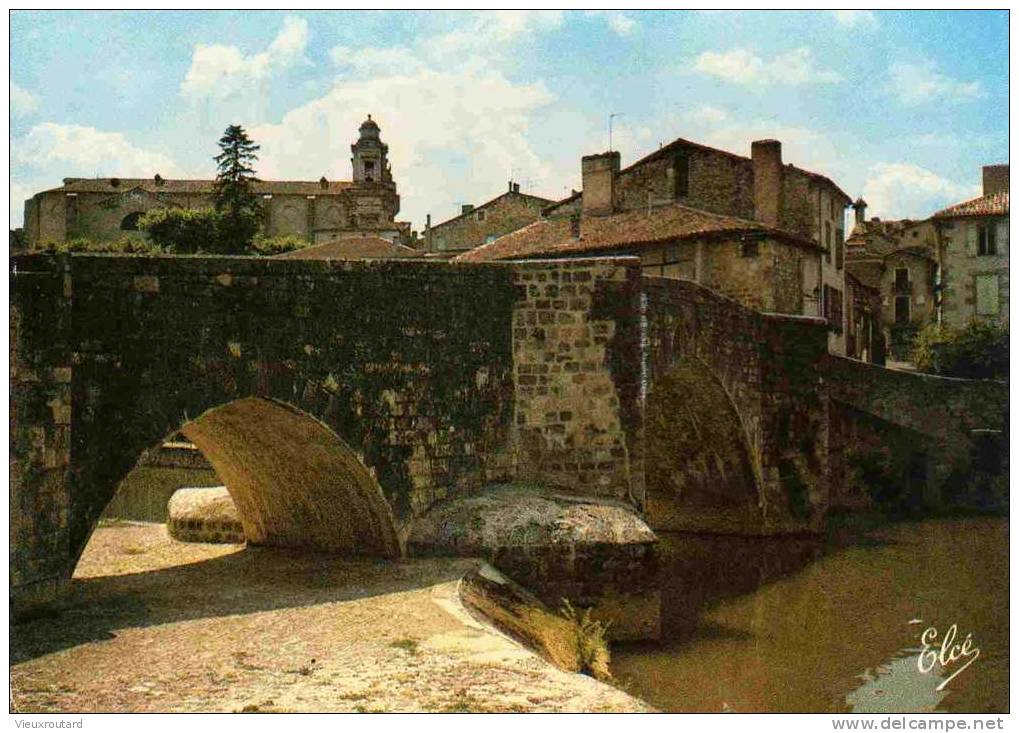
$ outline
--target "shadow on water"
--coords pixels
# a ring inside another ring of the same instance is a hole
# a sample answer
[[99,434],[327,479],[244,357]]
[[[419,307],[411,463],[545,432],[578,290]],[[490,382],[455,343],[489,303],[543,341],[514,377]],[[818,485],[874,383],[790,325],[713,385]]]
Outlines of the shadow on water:
[[10,664],[14,664],[85,643],[114,638],[118,630],[190,620],[288,608],[296,608],[415,590],[459,579],[474,562],[469,560],[399,560],[354,559],[279,548],[245,547],[233,553],[192,563],[134,573],[73,579],[70,594],[48,611],[10,625]]
[[805,534],[763,537],[694,533],[659,533],[660,544],[662,640],[655,642],[626,642],[618,645],[628,651],[655,648],[677,648],[696,638],[745,636],[745,632],[700,623],[700,618],[706,610],[726,600],[753,593],[768,584],[795,575],[822,557],[849,547],[882,547],[892,543],[890,539],[873,535],[872,531],[888,525],[890,520],[878,515],[853,516],[833,519],[826,536]]

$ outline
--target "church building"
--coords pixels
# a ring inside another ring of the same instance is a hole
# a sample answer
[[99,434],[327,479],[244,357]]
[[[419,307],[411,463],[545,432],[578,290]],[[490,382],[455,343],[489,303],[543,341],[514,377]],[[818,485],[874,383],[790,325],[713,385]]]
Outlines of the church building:
[[[388,147],[381,139],[379,125],[369,116],[359,127],[359,138],[351,147],[352,181],[331,181],[324,176],[317,181],[258,181],[251,185],[264,207],[263,231],[267,236],[298,235],[317,245],[345,237],[373,237],[404,245],[411,240],[410,223],[394,221],[401,205],[388,160]],[[145,212],[157,208],[212,208],[214,180],[165,179],[156,172],[151,178],[65,178],[62,186],[38,193],[25,202],[25,232],[29,248],[34,249],[76,237],[86,237],[97,240],[114,239],[138,231],[138,221]]]

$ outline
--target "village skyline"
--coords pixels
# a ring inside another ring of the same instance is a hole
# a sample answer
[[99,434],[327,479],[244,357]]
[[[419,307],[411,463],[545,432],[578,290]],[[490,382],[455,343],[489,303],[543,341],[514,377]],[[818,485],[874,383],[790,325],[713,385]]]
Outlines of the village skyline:
[[[167,12],[43,13],[20,11],[12,15],[11,136],[12,140],[11,227],[21,226],[24,200],[69,176],[210,177],[217,135],[230,122],[242,123],[261,146],[258,174],[264,179],[349,180],[351,132],[368,112],[382,124],[401,197],[401,217],[421,229],[428,213],[437,221],[455,215],[463,203],[480,203],[503,190],[506,180],[518,180],[526,192],[558,200],[580,185],[579,156],[608,149],[608,114],[615,113],[612,144],[627,165],[679,136],[746,156],[752,139],[781,138],[788,162],[830,175],[853,196],[863,195],[873,216],[924,218],[945,205],[980,195],[979,167],[1007,160],[1007,129],[999,123],[1007,106],[1007,17],[1004,13],[828,11],[760,14],[720,11],[627,14],[622,12],[388,13]],[[155,38],[143,30],[155,20],[168,31]],[[89,73],[61,74],[72,63]],[[42,36],[67,42],[39,44]]]

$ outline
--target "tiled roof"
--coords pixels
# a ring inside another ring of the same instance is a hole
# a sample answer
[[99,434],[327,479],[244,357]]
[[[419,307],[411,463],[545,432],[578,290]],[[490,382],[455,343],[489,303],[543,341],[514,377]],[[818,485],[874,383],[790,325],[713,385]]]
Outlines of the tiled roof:
[[277,255],[276,258],[329,260],[340,259],[379,259],[419,257],[422,253],[407,246],[391,242],[380,237],[348,237],[332,240],[324,243]]
[[933,215],[934,218],[947,218],[975,216],[1009,215],[1009,192],[1000,192],[983,196],[945,208]]
[[606,216],[584,216],[580,221],[581,238],[573,238],[571,219],[566,217],[540,220],[454,258],[459,261],[478,261],[563,255],[643,245],[689,238],[748,233],[764,233],[801,246],[816,248],[814,243],[799,236],[752,221],[712,213],[677,204],[671,204],[649,210],[645,208]]
[[[668,144],[645,156],[619,171],[619,176],[629,173],[643,165],[670,154],[679,148],[689,147],[713,153],[724,155],[749,165],[753,163],[749,157],[740,155],[729,151],[709,146],[682,138],[677,138]],[[783,167],[799,172],[817,181],[829,184],[833,187],[848,201],[853,201],[834,181],[824,175],[812,172],[787,163]],[[575,200],[582,196],[582,191],[573,194],[557,202],[546,208],[544,212],[551,212],[560,206]]]
[[[158,183],[152,178],[114,178],[78,179],[68,178],[64,185],[44,192],[87,192],[112,194],[138,189],[154,194],[179,193],[212,194],[214,180],[190,179],[163,179]],[[351,187],[352,183],[348,181],[327,181],[324,189],[320,181],[257,181],[252,183],[252,190],[258,194],[326,195],[339,193]]]

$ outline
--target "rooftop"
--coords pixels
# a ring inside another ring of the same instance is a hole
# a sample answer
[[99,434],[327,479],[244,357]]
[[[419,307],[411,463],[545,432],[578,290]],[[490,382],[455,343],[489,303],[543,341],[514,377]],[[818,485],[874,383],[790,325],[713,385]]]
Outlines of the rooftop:
[[572,218],[543,219],[457,257],[457,261],[479,261],[563,255],[637,246],[700,237],[757,233],[769,235],[797,245],[817,249],[816,244],[797,235],[756,222],[708,212],[678,204],[671,204],[651,209],[644,208],[605,216],[585,216],[580,219],[580,238],[573,236]]
[[1009,215],[1009,192],[1000,192],[983,196],[945,208],[934,214],[932,218],[948,218],[972,216],[982,216]]
[[[149,193],[178,193],[211,194],[215,181],[210,179],[166,179],[146,178],[113,178],[65,178],[63,186],[47,190],[42,193],[60,192],[73,193],[116,193],[139,189]],[[319,195],[338,194],[354,185],[348,181],[327,181],[324,188],[321,181],[256,181],[252,183],[252,190],[258,194],[279,194]]]
[[517,190],[508,190],[490,200],[458,215],[432,226],[433,231],[439,228],[450,224],[464,218],[472,216],[479,210],[483,210],[495,204],[508,196],[517,196],[535,200],[541,204],[546,205],[554,204],[554,201],[530,194],[522,193]]
[[[669,155],[679,148],[692,148],[718,154],[724,155],[747,164],[752,164],[750,157],[741,155],[725,150],[709,146],[682,138],[677,138],[668,144],[649,154],[620,170],[618,175],[622,176],[640,167],[661,157]],[[787,163],[783,167],[803,174],[814,180],[825,183],[833,187],[844,197],[847,203],[853,200],[836,184],[828,177]],[[547,207],[546,212],[550,212],[562,205],[578,199],[583,192],[577,192]]]

